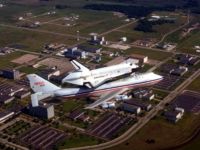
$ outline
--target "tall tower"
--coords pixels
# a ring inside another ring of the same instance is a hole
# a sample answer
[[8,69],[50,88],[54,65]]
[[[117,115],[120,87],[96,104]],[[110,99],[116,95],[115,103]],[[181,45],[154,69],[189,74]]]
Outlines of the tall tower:
[[79,30],[77,30],[77,41],[81,40],[80,39]]

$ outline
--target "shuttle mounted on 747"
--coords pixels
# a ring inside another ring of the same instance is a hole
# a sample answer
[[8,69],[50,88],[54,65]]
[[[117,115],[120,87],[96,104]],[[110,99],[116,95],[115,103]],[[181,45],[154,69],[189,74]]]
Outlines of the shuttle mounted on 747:
[[99,86],[108,81],[112,79],[123,75],[132,73],[134,70],[138,68],[139,67],[135,64],[129,61],[125,61],[125,62],[119,64],[101,68],[92,70],[89,70],[89,69],[78,62],[74,60],[71,61],[72,65],[77,69],[73,72],[70,72],[62,81],[62,83],[69,83],[81,86],[86,86],[90,88],[94,88]]
[[[95,88],[80,87],[76,88],[61,88],[57,86],[42,78],[35,74],[30,74],[27,76],[30,82],[31,89],[36,93],[31,95],[31,97],[32,101],[32,106],[38,106],[38,101],[44,99],[42,98],[51,97],[66,97],[87,96],[98,93],[103,93],[107,91],[116,91],[122,89],[136,88],[144,86],[148,86],[153,85],[157,83],[163,79],[163,77],[154,73],[149,73],[139,74],[137,75],[135,74],[123,79],[118,80],[103,84]],[[93,108],[105,102],[106,101],[98,100],[92,104],[87,108]]]

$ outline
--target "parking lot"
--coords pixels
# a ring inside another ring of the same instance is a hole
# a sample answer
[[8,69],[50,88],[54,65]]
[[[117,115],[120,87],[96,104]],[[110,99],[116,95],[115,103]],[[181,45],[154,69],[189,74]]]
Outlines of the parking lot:
[[191,112],[195,114],[199,114],[200,112],[200,93],[195,92],[191,91],[184,91],[182,94],[177,97],[173,103],[173,105],[177,106],[175,107],[180,107],[185,109],[186,112]]
[[35,149],[40,149],[47,150],[51,149],[53,145],[62,139],[66,136],[65,133],[62,132],[52,128],[50,128],[46,126],[38,126],[23,136],[20,140],[20,141],[26,145],[30,145]]
[[121,128],[128,124],[132,121],[132,119],[128,117],[124,117],[117,115],[113,113],[110,113],[104,116],[104,117],[100,119],[87,130],[88,133],[95,136],[99,137],[103,139],[110,139],[114,137]]
[[180,81],[180,77],[178,76],[171,75],[165,74],[160,74],[164,77],[163,80],[159,82],[159,83],[154,86],[155,87],[160,89],[169,90],[177,83]]

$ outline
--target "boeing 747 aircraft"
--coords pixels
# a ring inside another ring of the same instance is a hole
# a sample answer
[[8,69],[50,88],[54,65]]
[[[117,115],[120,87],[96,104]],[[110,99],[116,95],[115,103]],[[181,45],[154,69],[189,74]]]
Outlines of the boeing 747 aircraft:
[[[163,77],[159,75],[152,73],[143,73],[145,74],[132,75],[129,77],[115,81],[107,83],[104,84],[95,88],[79,87],[81,88],[61,88],[57,86],[42,78],[35,74],[31,74],[27,76],[30,82],[31,89],[36,93],[32,95],[32,105],[38,105],[38,97],[36,96],[40,96],[42,100],[42,98],[51,96],[52,97],[65,97],[65,98],[69,97],[84,96],[88,96],[92,94],[100,93],[108,91],[116,91],[120,89],[135,88],[145,86],[149,86],[157,83],[163,79]],[[103,103],[105,101],[99,100],[101,101],[96,101],[94,107],[95,107]]]

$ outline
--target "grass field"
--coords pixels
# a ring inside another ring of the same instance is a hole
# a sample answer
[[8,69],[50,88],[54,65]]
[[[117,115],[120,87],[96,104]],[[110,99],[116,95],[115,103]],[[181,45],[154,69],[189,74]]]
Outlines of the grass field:
[[200,36],[199,38],[200,31],[198,30],[193,31],[187,36],[183,38],[181,38],[181,33],[182,31],[180,30],[172,34],[166,38],[166,41],[170,42],[174,42],[178,44],[177,49],[179,51],[186,53],[199,54],[195,51],[194,46],[199,45],[200,41]]
[[[177,18],[177,19],[174,24],[168,24],[168,23],[160,25],[154,25],[153,28],[155,32],[148,32],[146,33],[139,31],[134,30],[134,29],[137,25],[137,21],[135,24],[131,25],[128,26],[121,29],[119,30],[125,34],[129,35],[130,33],[133,37],[131,38],[135,39],[134,38],[138,39],[149,38],[156,38],[158,40],[165,34],[173,30],[182,25],[186,22],[186,18],[181,16],[182,15],[176,14],[172,14],[174,15],[170,15],[170,17],[174,17]],[[155,12],[151,14],[163,15],[166,16],[164,15],[168,15],[171,13],[169,12]]]
[[62,142],[58,144],[57,149],[62,149],[76,147],[86,146],[98,144],[100,141],[94,138],[87,135],[80,134],[76,134],[78,135],[75,135],[72,137],[68,139],[68,138]]
[[[63,43],[69,46],[74,44],[78,41],[75,38],[67,37],[53,34],[47,33],[38,32],[34,31],[30,31],[21,29],[17,29],[5,27],[0,27],[0,36],[5,38],[1,38],[0,41],[0,45],[1,47],[5,46],[14,45],[16,44],[21,45],[21,46],[23,50],[36,51],[41,51],[46,43]],[[7,36],[4,36],[5,35]]]
[[[169,122],[165,120],[161,117],[158,117],[152,120],[135,135],[132,138],[125,142],[115,147],[111,148],[111,150],[118,150],[123,149],[130,150],[134,149],[145,150],[166,149],[181,143],[182,142],[188,138],[198,126],[200,122],[199,117],[191,114],[185,114],[184,118],[181,120],[176,124],[169,123]],[[154,143],[148,144],[146,141],[148,140],[153,140],[156,142]]]
[[176,149],[178,150],[199,150],[200,144],[199,140],[200,142],[200,136],[199,134],[196,138],[186,144],[184,144],[183,146],[179,146],[181,147]]
[[0,68],[11,68],[19,66],[17,65],[19,64],[17,64],[10,62],[10,61],[19,57],[25,54],[26,53],[20,52],[14,52],[12,53],[4,56],[0,56]]
[[187,88],[188,90],[192,90],[195,91],[200,92],[200,76],[196,78]]
[[68,99],[70,100],[67,100],[63,102],[62,102],[61,106],[62,104],[61,110],[65,113],[67,113],[73,110],[81,105],[85,104],[84,103],[84,101],[80,100],[76,101],[78,100]]
[[11,3],[13,4],[8,3],[7,5],[6,3],[6,6],[0,9],[0,22],[3,23],[12,24],[17,22],[19,17],[25,15],[25,13],[30,12],[31,12],[33,16],[38,15],[39,15],[48,11],[52,9],[51,7],[47,6],[37,6],[37,7],[29,5],[25,6],[16,4]]
[[125,54],[129,55],[134,54],[139,54],[147,56],[151,59],[159,60],[161,61],[167,58],[168,57],[172,56],[172,54],[167,52],[155,51],[147,49],[135,48],[131,48],[129,49],[125,51],[124,50]]

